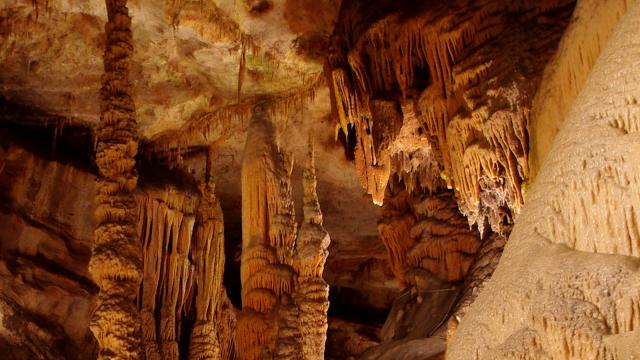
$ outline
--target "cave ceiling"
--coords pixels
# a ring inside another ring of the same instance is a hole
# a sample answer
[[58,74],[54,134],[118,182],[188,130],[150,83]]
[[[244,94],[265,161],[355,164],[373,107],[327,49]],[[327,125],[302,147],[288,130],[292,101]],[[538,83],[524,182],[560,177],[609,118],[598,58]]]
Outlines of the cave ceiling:
[[[294,194],[301,199],[302,160],[306,152],[306,141],[309,131],[317,135],[318,192],[325,215],[325,225],[332,237],[331,254],[327,264],[329,283],[356,289],[356,296],[367,298],[377,307],[387,308],[399,286],[386,263],[386,249],[378,240],[376,224],[381,210],[361,191],[357,177],[341,143],[336,141],[334,120],[330,117],[330,104],[323,71],[328,40],[337,20],[340,0],[312,1],[281,0],[271,1],[134,1],[129,3],[135,47],[130,72],[143,155],[161,162],[177,163],[197,179],[204,172],[202,148],[215,144],[214,170],[217,180],[217,189],[225,215],[226,231],[234,259],[239,262],[241,223],[239,173],[251,108],[257,98],[273,98],[283,145],[295,155]],[[101,83],[106,13],[103,3],[80,1],[3,1],[0,5],[0,60],[0,92],[7,107],[2,119],[13,126],[47,124],[63,133],[76,127],[91,127],[99,121],[99,92]],[[366,275],[372,279],[367,282],[356,282],[357,277]],[[301,203],[296,213],[302,217]]]

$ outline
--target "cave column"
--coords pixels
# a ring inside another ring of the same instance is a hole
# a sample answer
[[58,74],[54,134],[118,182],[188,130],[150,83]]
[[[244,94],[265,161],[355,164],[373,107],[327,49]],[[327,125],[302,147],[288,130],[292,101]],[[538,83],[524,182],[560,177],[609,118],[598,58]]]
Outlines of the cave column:
[[527,196],[527,202],[514,226],[503,254],[494,274],[468,309],[448,349],[447,359],[566,358],[628,359],[640,356],[637,325],[640,321],[640,273],[638,269],[640,253],[640,190],[640,163],[638,155],[640,148],[640,68],[637,63],[640,56],[640,3],[634,3],[613,31],[567,116]]
[[275,355],[275,344],[280,328],[284,327],[280,320],[294,310],[287,307],[293,303],[291,296],[294,284],[293,253],[297,231],[290,182],[290,175],[292,167],[291,158],[279,150],[276,137],[276,128],[268,112],[268,105],[262,103],[255,106],[246,142],[241,172],[242,184],[242,221],[243,237],[241,267],[242,297],[243,312],[238,316],[236,340],[236,346],[240,360],[256,360]]
[[137,221],[136,202],[133,193],[137,184],[137,174],[135,168],[135,157],[138,145],[134,103],[132,98],[129,77],[130,60],[133,49],[131,28],[131,22],[125,0],[107,0],[106,48],[104,54],[104,74],[102,79],[101,100],[101,119],[95,130],[97,141],[96,161],[99,171],[97,180],[96,211],[95,215],[97,224],[89,269],[90,274],[100,288],[96,307],[90,327],[100,346],[99,359],[135,359],[141,357],[140,338],[140,317],[135,302],[142,275],[142,251],[137,235]]

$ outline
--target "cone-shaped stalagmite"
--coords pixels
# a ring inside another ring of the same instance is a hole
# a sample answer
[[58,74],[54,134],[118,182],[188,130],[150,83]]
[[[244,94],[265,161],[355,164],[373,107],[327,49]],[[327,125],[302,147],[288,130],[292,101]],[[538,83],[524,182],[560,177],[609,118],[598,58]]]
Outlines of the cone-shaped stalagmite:
[[297,251],[296,262],[298,274],[296,285],[295,299],[300,309],[300,333],[302,337],[302,352],[304,360],[317,359],[323,359],[328,325],[327,319],[329,287],[322,277],[324,267],[328,254],[328,247],[330,243],[329,235],[323,227],[323,220],[316,192],[317,181],[315,167],[313,142],[310,137],[309,151],[304,175],[304,220],[299,232],[296,247]]
[[101,91],[101,123],[96,127],[97,145],[96,160],[99,170],[97,182],[96,211],[97,226],[89,270],[94,280],[101,287],[91,325],[91,329],[99,343],[100,349],[99,357],[103,359],[132,359],[140,357],[140,323],[139,314],[134,301],[140,284],[142,265],[142,253],[136,232],[136,203],[133,193],[137,183],[134,157],[137,151],[137,127],[129,77],[130,58],[133,49],[129,15],[125,0],[107,0],[106,48],[104,54],[104,66],[103,85]]

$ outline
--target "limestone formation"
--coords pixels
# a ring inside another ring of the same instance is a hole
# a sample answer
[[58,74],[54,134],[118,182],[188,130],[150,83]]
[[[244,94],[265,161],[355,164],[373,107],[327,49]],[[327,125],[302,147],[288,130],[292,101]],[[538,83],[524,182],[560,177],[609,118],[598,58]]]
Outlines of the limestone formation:
[[637,232],[637,207],[640,199],[637,195],[637,105],[639,72],[634,64],[640,49],[636,30],[640,24],[640,6],[634,4],[613,31],[582,90],[576,99],[535,181],[520,219],[515,225],[504,253],[496,271],[467,312],[454,337],[447,356],[452,359],[596,358],[601,359],[629,359],[638,356],[638,348],[630,343],[630,339],[637,336],[638,307]]
[[[196,227],[192,253],[195,260],[196,282],[195,286],[196,296],[196,323],[192,329],[189,352],[189,359],[213,359],[222,358],[215,320],[221,320],[215,316],[222,299],[224,265],[225,261],[224,246],[224,229],[223,216],[220,204],[214,193],[215,184],[210,171],[206,176],[206,183],[201,185],[201,200],[197,210]],[[213,155],[209,151],[208,162]]]
[[[556,1],[537,8],[514,8],[509,1],[462,1],[406,6],[398,8],[379,6],[388,15],[377,21],[369,20],[363,13],[372,12],[359,2],[348,3],[343,9],[339,25],[334,32],[333,43],[328,59],[328,77],[336,116],[343,132],[355,131],[357,139],[356,152],[356,167],[366,190],[372,194],[375,203],[382,204],[386,186],[391,175],[403,169],[391,165],[389,158],[389,144],[407,142],[398,135],[404,122],[417,117],[440,165],[435,167],[428,156],[423,161],[423,167],[437,171],[448,187],[455,190],[460,209],[468,218],[470,224],[477,224],[482,233],[487,222],[494,231],[501,232],[504,225],[512,223],[523,203],[522,183],[529,178],[527,125],[534,93],[546,61],[552,54],[559,38],[558,34],[566,22],[568,1]],[[394,94],[396,104],[402,104],[404,120],[396,120],[397,116],[376,116],[378,98]],[[544,13],[557,21],[543,25],[536,23],[531,14]],[[405,148],[406,153],[415,152],[426,145]],[[431,178],[439,179],[431,172]],[[415,16],[406,16],[407,11]],[[437,186],[439,181],[430,181]]]
[[276,129],[267,111],[267,105],[262,104],[255,107],[248,133],[242,168],[242,234],[243,238],[241,271],[243,312],[238,319],[236,342],[239,357],[243,360],[260,359],[275,353],[278,328],[287,325],[277,323],[273,318],[278,311],[284,299],[290,300],[294,287],[293,255],[297,230],[289,178],[293,160],[281,152],[276,141]]
[[266,111],[269,105],[268,101],[255,107],[245,149],[242,171],[243,207],[243,246],[241,272],[242,279],[243,311],[238,320],[236,339],[238,353],[241,359],[260,359],[271,357],[279,359],[323,359],[326,338],[328,301],[328,284],[321,278],[328,252],[329,236],[322,226],[322,215],[317,197],[313,144],[310,143],[307,164],[304,174],[304,221],[298,233],[295,217],[290,178],[294,162],[289,154],[279,148],[276,129],[272,119]]
[[147,358],[170,358],[175,359],[179,357],[178,340],[182,314],[188,310],[193,297],[194,281],[200,277],[194,271],[194,265],[188,256],[192,250],[192,241],[196,219],[195,211],[197,198],[170,188],[159,194],[148,193],[140,197],[140,237],[143,241],[144,257],[144,274],[139,302],[142,319],[143,344]]
[[0,352],[2,359],[203,359],[239,360],[598,359],[640,358],[637,342],[640,305],[638,209],[638,121],[640,5],[631,0],[461,0],[439,1],[389,0],[139,0],[74,1],[0,0]]
[[101,94],[101,121],[96,130],[97,145],[96,160],[99,170],[97,182],[96,209],[95,213],[97,225],[89,268],[92,278],[100,288],[91,328],[100,346],[100,358],[134,359],[142,356],[140,344],[140,317],[134,302],[142,279],[142,253],[136,230],[137,219],[135,198],[133,194],[137,181],[134,158],[138,146],[134,104],[131,95],[131,85],[128,79],[131,53],[133,49],[131,22],[125,0],[106,0],[108,20],[106,27],[106,47],[104,53],[104,72]]
[[326,338],[328,329],[327,314],[329,306],[329,286],[323,278],[323,272],[326,260],[329,254],[328,249],[330,242],[329,234],[323,227],[323,219],[317,195],[317,183],[313,137],[309,135],[309,150],[303,177],[304,204],[303,205],[304,219],[301,225],[296,242],[296,258],[297,278],[294,298],[299,307],[300,317],[300,334],[302,338],[302,359],[309,360],[317,360],[324,359]]
[[446,192],[438,195],[426,195],[422,197],[412,197],[404,190],[393,196],[385,207],[385,216],[378,225],[382,239],[388,250],[392,267],[399,280],[406,286],[416,286],[425,289],[430,287],[429,281],[434,278],[442,281],[454,282],[463,280],[473,261],[481,243],[477,230],[467,228],[465,218],[457,211],[457,204],[450,193]]

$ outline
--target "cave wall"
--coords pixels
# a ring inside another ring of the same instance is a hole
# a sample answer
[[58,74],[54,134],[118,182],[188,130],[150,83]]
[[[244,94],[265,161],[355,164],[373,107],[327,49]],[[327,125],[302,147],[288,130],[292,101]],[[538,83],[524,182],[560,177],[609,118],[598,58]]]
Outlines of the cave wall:
[[640,7],[636,4],[630,7],[613,31],[567,116],[534,183],[520,219],[515,225],[501,260],[494,274],[469,309],[453,339],[447,357],[453,359],[495,359],[556,358],[583,359],[587,358],[628,359],[638,356],[637,335],[639,293],[637,207],[640,202],[637,191],[638,173],[638,108],[636,99],[640,94],[637,62],[640,46],[637,30],[640,25]]
[[604,46],[613,28],[634,1],[623,0],[599,1],[579,0],[576,4],[576,8],[559,44],[558,49],[546,67],[531,110],[531,121],[529,127],[530,140],[529,165],[531,173],[530,183],[533,182],[572,104],[585,82],[587,77]]
[[2,231],[0,231],[2,281],[0,285],[2,352],[18,358],[50,358],[93,359],[97,353],[97,345],[88,327],[98,288],[90,279],[87,270],[95,225],[93,218],[95,177],[91,172],[68,163],[52,161],[37,155],[23,147],[7,141],[3,137],[4,157],[4,167],[0,175]]

